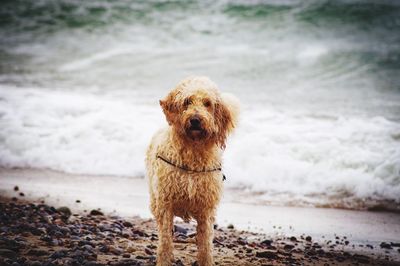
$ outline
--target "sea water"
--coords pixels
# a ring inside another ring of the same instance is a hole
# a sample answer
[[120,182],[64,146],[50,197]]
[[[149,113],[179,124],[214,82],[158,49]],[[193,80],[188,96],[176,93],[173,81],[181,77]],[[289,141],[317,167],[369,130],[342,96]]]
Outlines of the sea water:
[[241,100],[242,110],[239,127],[228,143],[224,158],[224,172],[228,178],[225,186],[244,189],[261,196],[260,200],[267,202],[361,208],[365,202],[372,201],[399,209],[400,197],[400,3],[396,1],[358,1],[354,0],[318,1],[121,1],[13,0],[0,3],[0,167],[48,168],[70,173],[144,177],[144,153],[153,133],[166,123],[158,103],[179,80],[189,75],[206,75],[216,82],[221,90],[235,94]]

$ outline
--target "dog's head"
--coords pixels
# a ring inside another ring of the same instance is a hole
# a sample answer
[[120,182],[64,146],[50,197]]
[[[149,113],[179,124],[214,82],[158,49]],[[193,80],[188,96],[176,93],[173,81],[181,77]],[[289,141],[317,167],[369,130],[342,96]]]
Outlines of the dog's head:
[[236,126],[239,107],[238,102],[232,95],[221,95],[218,90],[216,85],[209,79],[205,77],[189,77],[180,82],[163,100],[159,101],[168,122],[180,136],[184,140],[195,143],[204,142],[213,142],[224,149],[226,139],[228,135]]

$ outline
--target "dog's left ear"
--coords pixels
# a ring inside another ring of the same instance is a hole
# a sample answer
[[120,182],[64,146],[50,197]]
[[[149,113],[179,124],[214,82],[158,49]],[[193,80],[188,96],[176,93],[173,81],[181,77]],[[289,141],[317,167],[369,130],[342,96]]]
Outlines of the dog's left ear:
[[215,117],[217,126],[216,139],[217,145],[224,149],[227,136],[230,134],[237,125],[240,108],[239,102],[237,98],[231,94],[223,93],[220,98],[217,102],[215,108]]

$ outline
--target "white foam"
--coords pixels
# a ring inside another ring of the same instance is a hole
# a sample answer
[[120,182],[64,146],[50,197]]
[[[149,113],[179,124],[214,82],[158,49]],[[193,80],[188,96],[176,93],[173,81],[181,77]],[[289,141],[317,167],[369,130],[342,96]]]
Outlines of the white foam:
[[[156,125],[162,121],[161,111],[155,106],[150,107],[136,104],[135,102],[127,102],[81,93],[73,93],[55,92],[31,89],[27,90],[21,90],[3,87],[0,93],[0,97],[4,99],[1,109],[1,129],[0,158],[1,165],[11,167],[24,167],[49,168],[74,173],[126,175],[143,175],[143,155],[145,148],[151,137],[150,133],[156,130]],[[146,123],[146,121],[153,121],[153,123]]]
[[[292,112],[283,112],[278,109],[244,105],[239,128],[230,141],[226,151],[224,170],[228,178],[227,186],[244,186],[253,191],[268,192],[264,199],[297,199],[311,201],[315,195],[333,196],[344,195],[361,198],[400,200],[400,149],[397,137],[400,133],[400,124],[381,117],[345,117],[325,116],[319,117],[314,114]],[[23,89],[2,86],[0,93],[1,100],[0,165],[8,167],[23,167],[48,168],[73,173],[111,175],[136,176],[144,176],[144,153],[152,135],[165,121],[156,99],[147,99],[151,104],[140,103],[134,92],[102,94],[100,95],[78,92],[52,91],[43,89]]]

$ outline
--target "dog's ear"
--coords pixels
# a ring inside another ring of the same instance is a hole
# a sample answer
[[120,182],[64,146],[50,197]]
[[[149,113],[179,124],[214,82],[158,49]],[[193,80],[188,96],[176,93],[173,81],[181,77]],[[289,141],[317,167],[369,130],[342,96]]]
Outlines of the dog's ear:
[[215,115],[216,123],[217,127],[216,138],[217,145],[224,149],[227,136],[230,134],[237,125],[240,106],[239,108],[239,101],[233,95],[229,94],[222,94],[220,98],[217,102],[215,108]]
[[166,117],[166,119],[169,125],[175,124],[174,123],[176,119],[176,116],[178,112],[178,107],[175,101],[174,93],[169,93],[165,99],[159,101],[161,107]]

